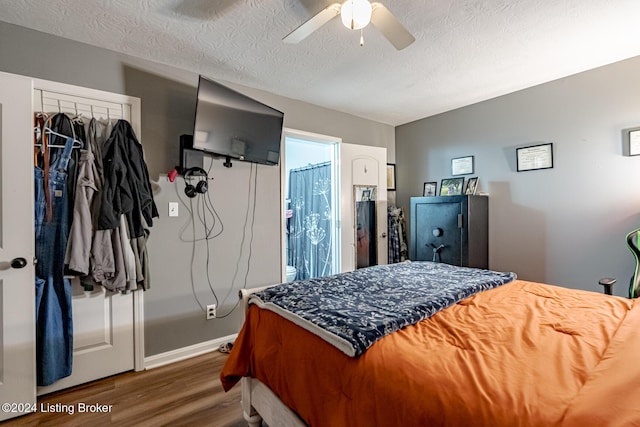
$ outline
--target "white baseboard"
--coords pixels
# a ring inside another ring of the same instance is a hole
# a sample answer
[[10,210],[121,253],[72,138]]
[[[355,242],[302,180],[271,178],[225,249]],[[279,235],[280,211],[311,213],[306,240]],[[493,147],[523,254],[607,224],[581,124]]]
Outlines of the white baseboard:
[[144,358],[144,369],[152,369],[203,354],[213,351],[217,351],[220,345],[225,343],[232,342],[236,339],[237,334],[233,334],[224,337],[178,349]]

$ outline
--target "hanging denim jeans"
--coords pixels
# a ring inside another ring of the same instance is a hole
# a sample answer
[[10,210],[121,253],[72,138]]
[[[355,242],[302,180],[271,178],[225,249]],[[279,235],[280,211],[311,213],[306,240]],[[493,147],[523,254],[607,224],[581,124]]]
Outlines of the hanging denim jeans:
[[37,384],[41,386],[49,385],[60,379],[70,375],[72,370],[73,338],[73,331],[71,297],[71,284],[69,279],[64,278],[64,260],[69,228],[69,206],[66,182],[67,178],[67,169],[73,145],[73,138],[68,138],[63,149],[59,148],[50,149],[49,185],[50,199],[53,214],[50,222],[46,220],[46,201],[44,185],[44,170],[36,166],[34,170],[35,200],[35,246],[37,263],[36,268],[36,342]]

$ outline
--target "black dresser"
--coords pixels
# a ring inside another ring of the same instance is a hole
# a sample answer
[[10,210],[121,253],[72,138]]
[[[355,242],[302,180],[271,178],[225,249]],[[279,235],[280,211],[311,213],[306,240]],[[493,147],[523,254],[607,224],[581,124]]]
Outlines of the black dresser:
[[415,197],[411,198],[409,256],[411,260],[433,260],[453,265],[488,269],[488,196],[465,195],[461,196]]

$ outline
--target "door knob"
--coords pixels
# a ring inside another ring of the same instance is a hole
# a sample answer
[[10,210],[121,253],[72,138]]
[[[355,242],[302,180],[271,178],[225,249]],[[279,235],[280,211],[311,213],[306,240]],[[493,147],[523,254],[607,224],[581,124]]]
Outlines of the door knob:
[[27,262],[25,258],[19,257],[13,259],[10,264],[12,268],[16,269],[20,269],[25,267],[27,264]]
[[385,232],[383,232],[380,237],[382,238],[386,238],[387,237],[387,233]]

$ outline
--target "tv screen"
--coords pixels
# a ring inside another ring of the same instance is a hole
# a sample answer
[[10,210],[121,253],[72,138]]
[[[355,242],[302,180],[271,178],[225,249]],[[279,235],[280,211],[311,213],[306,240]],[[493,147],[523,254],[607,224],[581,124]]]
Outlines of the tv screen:
[[280,148],[284,114],[277,110],[200,75],[199,81],[193,140],[193,148],[217,155],[257,163],[271,165],[277,165],[279,161]]

